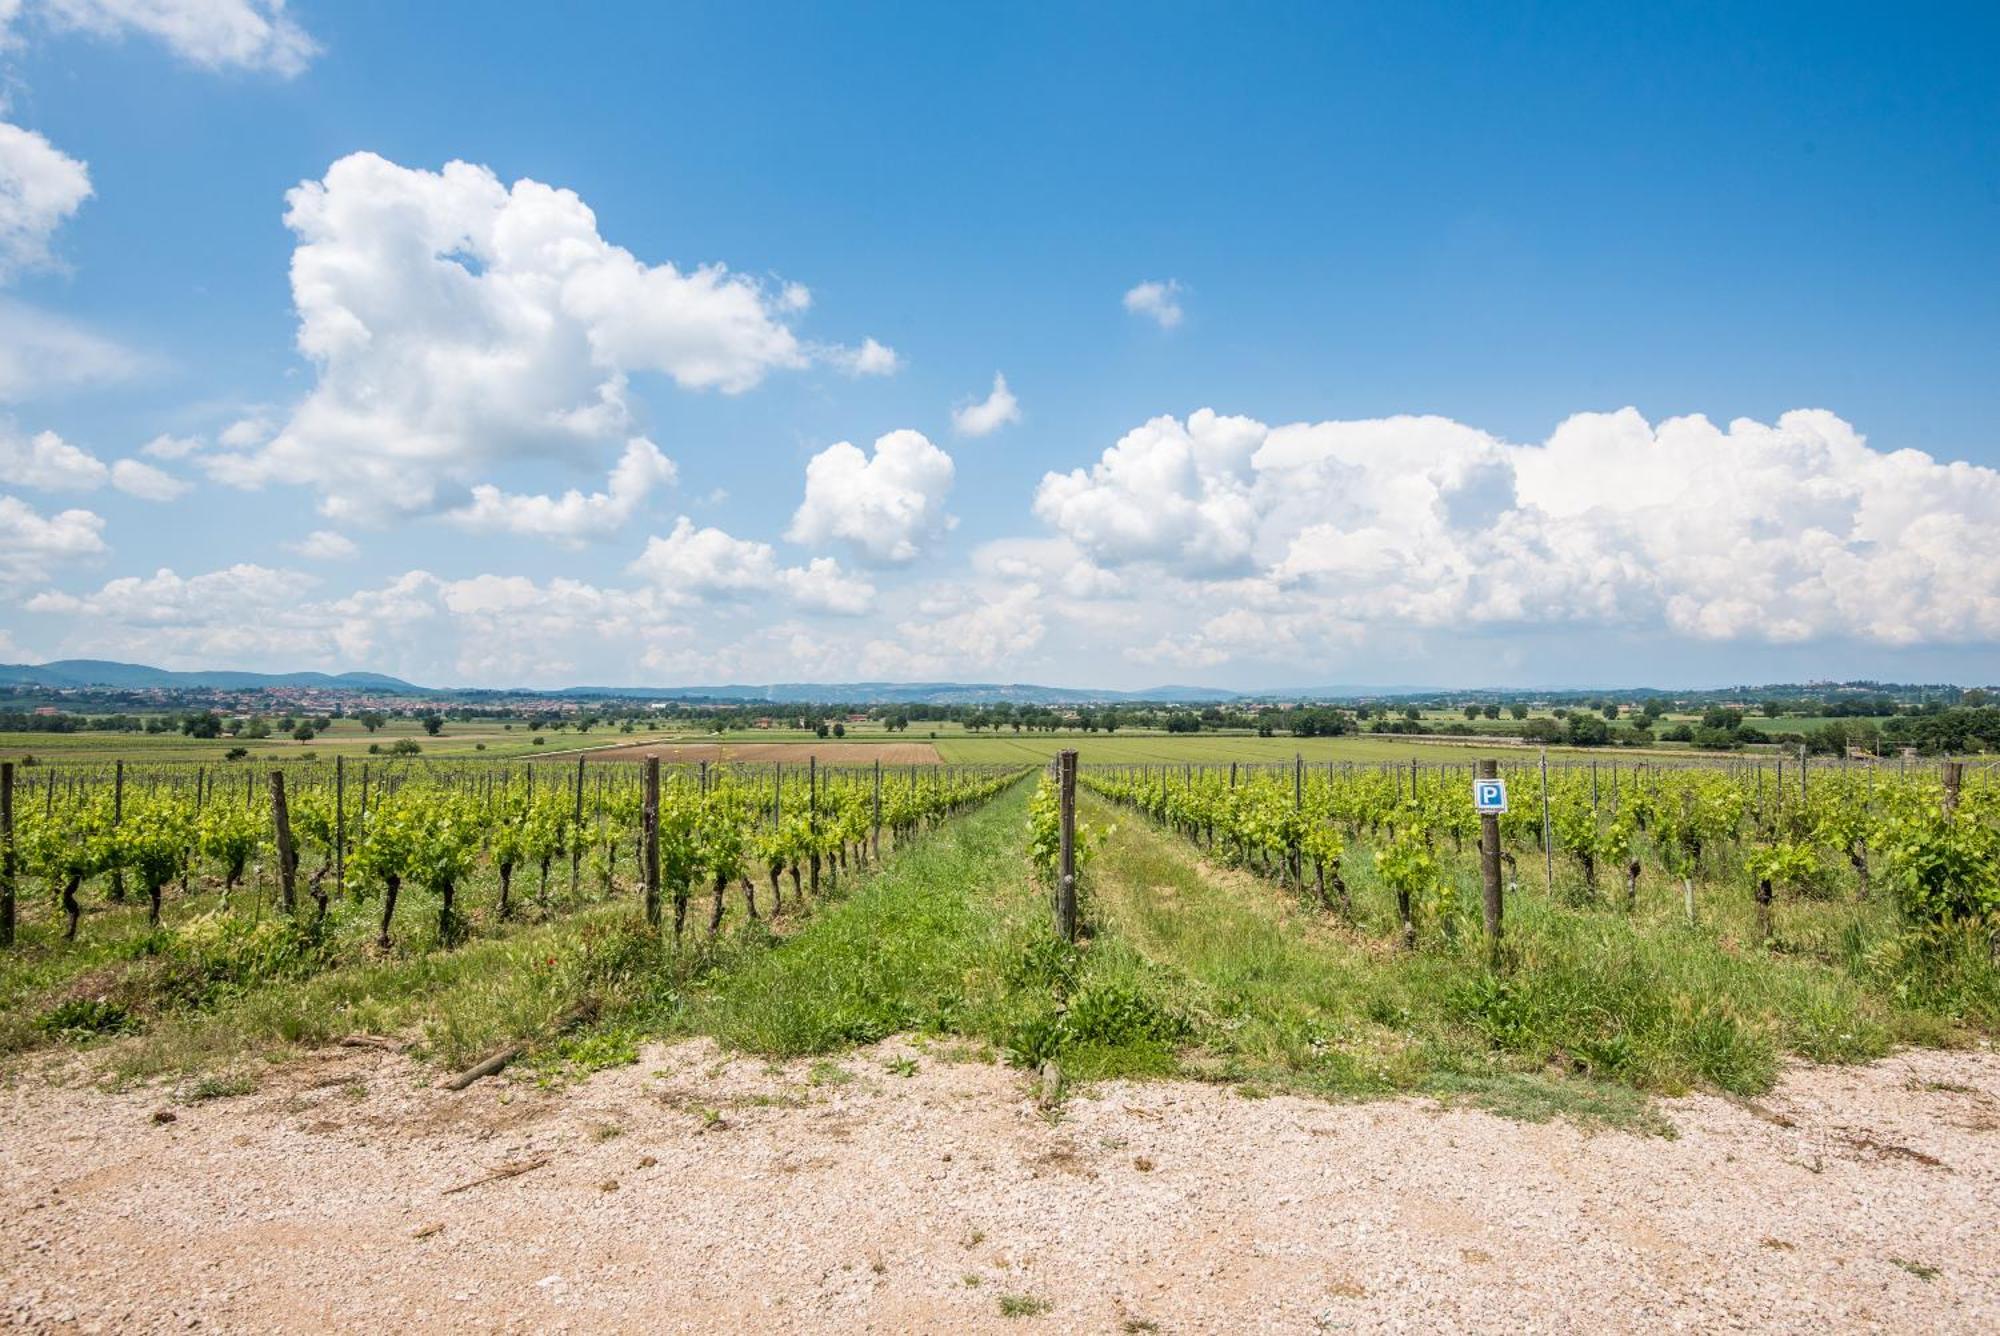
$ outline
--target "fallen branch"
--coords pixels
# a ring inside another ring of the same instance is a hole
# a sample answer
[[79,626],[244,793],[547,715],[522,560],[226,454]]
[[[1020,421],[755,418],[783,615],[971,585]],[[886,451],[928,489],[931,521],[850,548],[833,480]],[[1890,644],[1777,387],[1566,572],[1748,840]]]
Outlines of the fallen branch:
[[497,1073],[525,1051],[528,1046],[524,1043],[515,1043],[499,1049],[475,1065],[441,1083],[443,1089],[454,1091],[462,1090],[479,1080]]
[[546,1155],[527,1160],[507,1162],[498,1168],[478,1178],[444,1189],[441,1195],[451,1195],[488,1183],[516,1177],[546,1165],[550,1162]]
[[[477,1081],[496,1074],[529,1050],[531,1042],[524,1040],[504,1046],[490,1054],[472,1067],[441,1082],[441,1088],[450,1091],[461,1091]],[[557,1019],[551,1028],[551,1035],[558,1035],[596,1017],[599,1004],[595,998],[585,998]]]
[[337,1041],[338,1046],[352,1048],[368,1048],[394,1052],[401,1052],[404,1046],[398,1041],[387,1037],[368,1034],[354,1034],[342,1038]]

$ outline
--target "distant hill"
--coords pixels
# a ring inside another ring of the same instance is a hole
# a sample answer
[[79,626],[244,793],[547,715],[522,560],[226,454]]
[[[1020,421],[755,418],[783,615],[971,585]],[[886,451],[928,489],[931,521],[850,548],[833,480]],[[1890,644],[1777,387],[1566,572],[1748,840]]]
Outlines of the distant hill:
[[785,704],[975,704],[1005,703],[1044,705],[1157,702],[1222,702],[1238,699],[1238,693],[1208,688],[1167,686],[1140,691],[1083,690],[1027,684],[901,683],[786,683],[762,685],[735,684],[670,688],[591,686],[556,689],[442,689],[419,686],[391,676],[365,672],[334,674],[303,672],[274,674],[228,670],[177,671],[111,661],[72,659],[37,665],[0,665],[0,685],[63,688],[252,690],[279,687],[308,687],[404,694],[450,694],[456,696],[557,696]]
[[422,695],[427,690],[391,676],[364,672],[333,674],[306,672],[275,674],[223,670],[175,671],[110,661],[71,659],[36,665],[0,665],[0,685],[38,686],[62,688],[97,687],[121,689],[190,688],[245,690],[272,687],[313,687]]
[[784,683],[764,685],[725,685],[667,688],[619,687],[579,687],[551,694],[743,703],[802,704],[904,704],[959,705],[1005,703],[1041,705],[1156,702],[1220,702],[1238,699],[1238,693],[1208,688],[1167,686],[1137,691],[1087,690],[1023,684],[861,682],[857,683]]

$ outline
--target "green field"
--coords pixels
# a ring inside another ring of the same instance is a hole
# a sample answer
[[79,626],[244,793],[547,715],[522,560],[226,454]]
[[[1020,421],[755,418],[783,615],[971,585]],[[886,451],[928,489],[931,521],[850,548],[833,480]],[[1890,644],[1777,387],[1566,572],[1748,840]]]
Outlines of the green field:
[[[385,750],[402,738],[416,741],[425,757],[480,757],[506,759],[657,740],[715,740],[712,734],[675,733],[665,729],[641,729],[630,734],[599,727],[582,734],[569,729],[531,731],[525,723],[515,722],[510,729],[501,721],[447,722],[439,736],[429,736],[415,719],[394,719],[371,733],[354,719],[337,719],[328,731],[305,743],[279,733],[262,739],[235,738],[197,739],[177,733],[154,734],[88,731],[72,733],[0,732],[0,759],[19,760],[27,756],[50,762],[222,761],[232,748],[244,747],[250,759],[295,761],[311,755],[365,757],[371,744]],[[809,739],[808,733],[760,734],[757,740]]]
[[[414,720],[393,720],[371,735],[353,720],[337,720],[330,731],[304,744],[289,737],[196,739],[177,734],[109,733],[0,733],[0,759],[63,763],[223,762],[232,748],[245,748],[248,762],[296,761],[310,757],[366,757],[372,744],[384,750],[400,739],[415,740],[426,758],[508,759],[573,757],[576,753],[647,745],[788,746],[796,749],[800,764],[810,755],[837,765],[843,748],[883,743],[931,744],[944,764],[1039,764],[1072,747],[1086,764],[1283,763],[1299,756],[1310,762],[1458,764],[1486,756],[1516,759],[1539,754],[1540,749],[1503,741],[1429,740],[1406,736],[1362,734],[1330,738],[1261,737],[1249,734],[1172,734],[1158,731],[971,733],[954,723],[916,724],[898,733],[870,724],[847,725],[845,738],[820,738],[802,729],[700,731],[684,728],[597,729],[530,732],[525,724],[449,722],[439,736],[428,736]],[[1550,748],[1551,756],[1633,760],[1667,753],[1678,759],[1714,761],[1718,756],[1681,749]]]

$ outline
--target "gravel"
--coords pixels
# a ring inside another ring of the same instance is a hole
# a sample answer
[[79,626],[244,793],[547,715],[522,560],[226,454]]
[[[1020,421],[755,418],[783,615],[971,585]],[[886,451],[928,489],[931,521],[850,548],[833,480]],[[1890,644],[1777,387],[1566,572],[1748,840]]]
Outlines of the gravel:
[[[1909,1052],[1864,1068],[1800,1068],[1755,1103],[1704,1096],[1661,1102],[1676,1136],[1526,1123],[1412,1099],[1340,1105],[1184,1083],[1110,1083],[1076,1092],[1056,1115],[1038,1108],[1028,1075],[894,1041],[829,1062],[770,1065],[693,1042],[647,1050],[638,1064],[553,1091],[503,1077],[451,1095],[403,1056],[337,1048],[268,1074],[254,1094],[183,1104],[165,1087],[111,1094],[23,1074],[0,1097],[0,1322],[35,1330],[411,1331],[1282,1331],[1483,1328],[1529,1331],[1703,1329],[1990,1331],[2000,1328],[2000,1054]],[[519,1173],[445,1193],[507,1168]]]

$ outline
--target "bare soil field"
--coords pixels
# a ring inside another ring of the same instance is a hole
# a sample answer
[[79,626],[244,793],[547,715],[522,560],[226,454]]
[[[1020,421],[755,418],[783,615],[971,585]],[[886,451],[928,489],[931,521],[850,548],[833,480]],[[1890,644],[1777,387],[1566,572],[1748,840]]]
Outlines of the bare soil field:
[[776,762],[804,764],[813,755],[825,766],[868,766],[879,760],[885,765],[934,765],[941,762],[936,747],[927,742],[874,743],[838,741],[834,742],[750,743],[702,743],[639,744],[593,749],[585,753],[591,761],[608,760],[639,761],[656,754],[665,764],[716,761],[751,764]]
[[339,1048],[266,1075],[254,1093],[189,1103],[160,1088],[109,1094],[22,1074],[0,1097],[0,1322],[32,1330],[945,1331],[1286,1331],[1467,1328],[1542,1331],[1701,1329],[1988,1331],[2000,1328],[2000,1054],[1912,1052],[1863,1068],[1799,1068],[1755,1104],[1704,1096],[1662,1102],[1675,1135],[1522,1123],[1415,1099],[1337,1105],[1190,1083],[1106,1083],[1044,1111],[1023,1073],[894,1041],[832,1061],[774,1064],[726,1055],[705,1040],[646,1050],[639,1063],[550,1091],[519,1077],[443,1093],[433,1073],[392,1052]]

